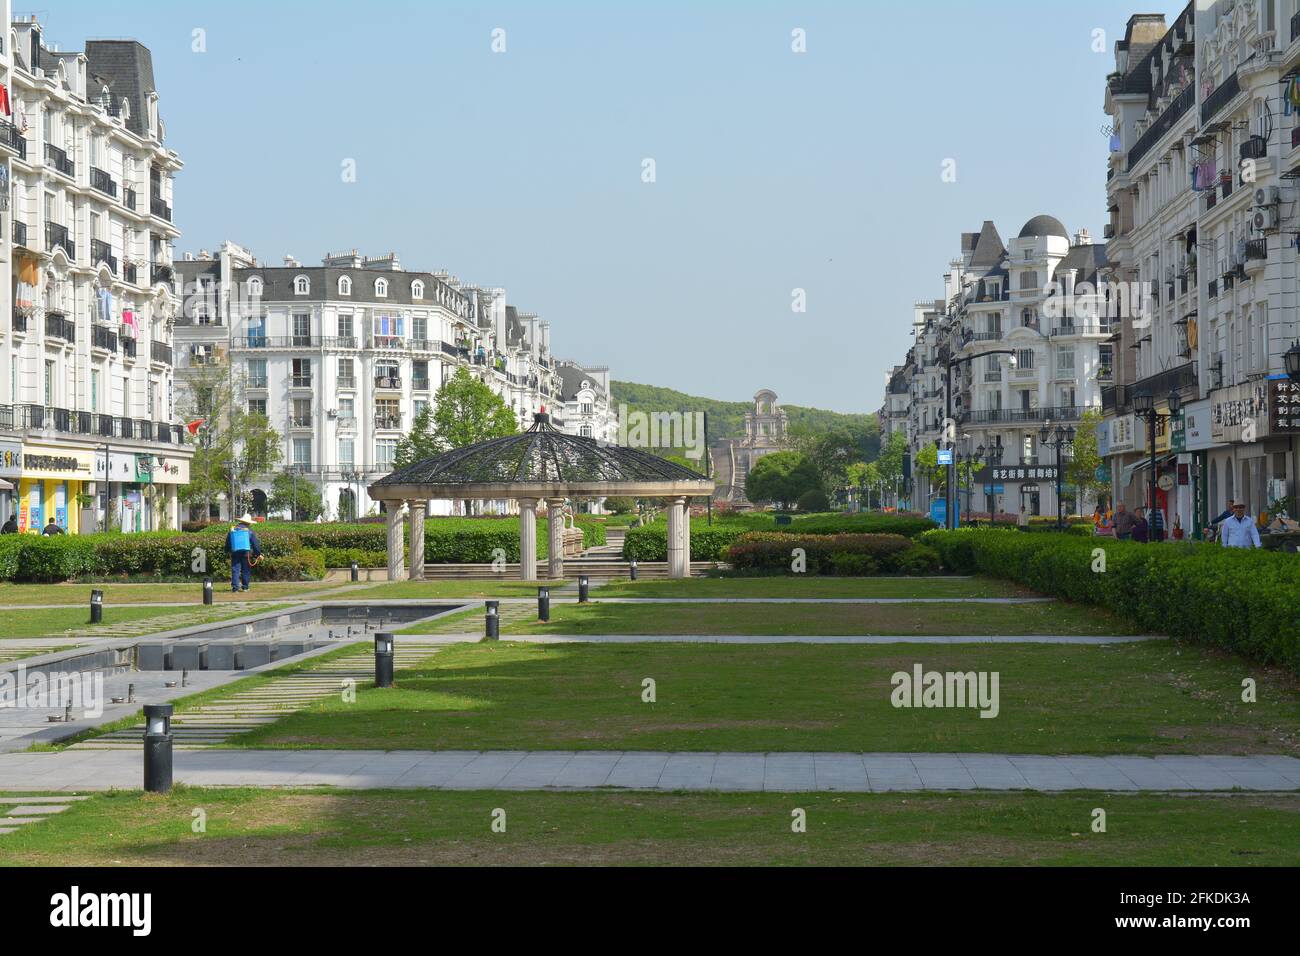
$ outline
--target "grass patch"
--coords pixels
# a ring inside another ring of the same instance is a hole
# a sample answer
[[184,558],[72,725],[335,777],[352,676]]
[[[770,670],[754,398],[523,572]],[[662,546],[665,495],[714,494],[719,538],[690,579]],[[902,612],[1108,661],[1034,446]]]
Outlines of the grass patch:
[[[725,751],[980,752],[1037,754],[1300,753],[1300,683],[1283,671],[1248,664],[1238,657],[1165,641],[1103,646],[590,644],[477,643],[448,646],[418,668],[399,670],[394,690],[362,689],[355,704],[326,700],[230,741],[232,746],[385,749],[618,749],[666,751]],[[928,670],[1000,672],[1000,715],[982,719],[975,709],[893,708],[891,676],[919,662]],[[1258,704],[1240,702],[1242,676],[1258,680]],[[642,703],[642,680],[656,680],[656,703]]]
[[[254,609],[230,610],[219,605],[207,606],[199,604],[192,608],[145,606],[105,606],[100,625],[91,625],[88,605],[82,608],[0,609],[0,640],[8,638],[61,637],[74,634],[87,637],[131,637],[282,609],[289,604],[267,604]],[[118,631],[116,625],[133,625],[125,632]]]
[[676,580],[617,581],[603,586],[593,592],[599,597],[686,598],[744,597],[749,598],[793,597],[800,598],[965,598],[1033,597],[1035,592],[1011,583],[989,578],[958,578],[804,577],[792,576],[695,578]]
[[[502,636],[559,634],[578,635],[819,635],[842,636],[896,635],[914,636],[975,635],[1126,635],[1135,633],[1134,627],[1105,610],[1060,602],[974,606],[957,602],[878,605],[828,604],[668,604],[642,605],[595,602],[585,605],[552,602],[550,622],[503,620]],[[464,630],[474,631],[481,627],[482,609],[470,609],[445,620],[464,623]],[[426,633],[419,625],[412,625],[399,633]]]
[[[1106,794],[766,794],[446,791],[402,790],[349,792],[179,787],[167,796],[133,793],[96,794],[59,814],[0,838],[0,866],[380,865],[790,865],[1295,866],[1300,797],[1271,795],[1184,797]],[[1091,811],[1100,804],[1109,812],[1108,833],[1091,833]],[[507,810],[507,833],[490,832],[490,814],[497,807]],[[807,833],[791,833],[791,811],[796,806],[807,811]],[[206,811],[206,834],[190,831],[195,807]]]
[[[202,579],[197,577],[192,583],[110,583],[26,584],[0,583],[0,606],[33,606],[74,605],[88,606],[91,589],[103,590],[106,609],[115,605],[172,602],[189,602],[202,606]],[[214,600],[219,603],[234,601],[271,601],[327,590],[332,586],[323,582],[254,582],[252,591],[238,594],[229,590],[229,583],[214,578]]]
[[[423,581],[404,581],[379,584],[348,592],[339,598],[380,599],[418,599],[496,597],[536,597],[539,583],[506,579],[499,581],[473,580]],[[563,580],[545,583],[554,590],[571,583]]]

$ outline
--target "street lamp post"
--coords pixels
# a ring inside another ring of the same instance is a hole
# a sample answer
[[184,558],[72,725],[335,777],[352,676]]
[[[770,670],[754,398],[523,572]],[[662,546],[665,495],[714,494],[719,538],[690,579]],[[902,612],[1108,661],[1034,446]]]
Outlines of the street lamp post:
[[1065,427],[1058,424],[1053,432],[1048,424],[1040,428],[1039,433],[1040,444],[1055,448],[1056,480],[1057,530],[1061,532],[1064,528],[1063,515],[1063,492],[1062,451],[1073,444],[1076,432],[1073,426]]
[[[1148,439],[1150,456],[1149,501],[1149,508],[1152,512],[1156,509],[1157,495],[1157,468],[1155,443],[1157,420],[1162,417],[1155,407],[1155,395],[1147,393],[1134,396],[1133,404],[1135,414],[1146,419],[1148,427]],[[1167,398],[1168,410],[1168,417],[1171,421],[1181,408],[1181,398],[1176,389],[1170,392]]]

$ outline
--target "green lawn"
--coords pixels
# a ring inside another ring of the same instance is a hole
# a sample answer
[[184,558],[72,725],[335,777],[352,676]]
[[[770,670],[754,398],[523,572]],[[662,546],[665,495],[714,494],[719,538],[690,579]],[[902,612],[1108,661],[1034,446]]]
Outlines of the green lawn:
[[[72,631],[88,637],[131,636],[169,630],[275,610],[291,606],[287,604],[263,604],[254,609],[233,610],[222,605],[185,607],[114,606],[106,604],[100,626],[90,625],[88,602],[84,608],[0,609],[0,638],[60,637]],[[134,624],[126,634],[119,632],[115,625]]]
[[[448,646],[420,668],[398,671],[394,690],[362,689],[356,703],[328,700],[231,741],[236,746],[407,749],[617,749],[671,751],[882,751],[1032,753],[1300,753],[1300,686],[1294,678],[1233,657],[1167,641],[1105,646],[589,644],[474,643]],[[1000,712],[995,719],[981,718],[975,709],[893,708],[891,675],[918,664],[931,671],[998,671]],[[1258,704],[1240,702],[1242,676],[1258,680]],[[643,679],[655,679],[657,702],[642,703]]]
[[[539,584],[535,582],[523,582],[516,579],[504,578],[498,581],[484,580],[404,581],[377,584],[338,595],[339,600],[355,598],[400,599],[500,597],[536,597]],[[570,583],[566,581],[546,582],[547,586],[555,589]]]
[[[502,635],[566,634],[575,635],[620,635],[689,634],[714,635],[893,635],[918,636],[955,635],[1123,635],[1135,633],[1133,627],[1103,609],[1061,602],[993,605],[974,605],[962,603],[852,604],[699,604],[681,603],[646,605],[593,602],[586,605],[552,602],[550,623],[502,621]],[[453,617],[469,632],[481,628],[482,608],[474,608]],[[413,625],[400,633],[426,633],[420,625]]]
[[[389,790],[340,793],[321,790],[205,789],[180,787],[163,797],[136,792],[97,794],[62,813],[0,838],[0,866],[322,865],[327,866],[418,865],[848,865],[1295,866],[1300,799],[1293,796],[1182,797],[1102,794],[728,794]],[[1097,806],[1107,811],[1107,833],[1092,833],[1091,822]],[[506,832],[494,834],[489,825],[496,809],[505,810]],[[792,833],[792,810],[806,813],[806,833]],[[196,807],[206,813],[206,833],[191,832]]]
[[[103,590],[106,606],[130,604],[170,602],[191,602],[202,605],[202,579],[197,577],[193,583],[86,583],[64,584],[0,584],[0,606],[88,605],[91,589]],[[236,594],[230,590],[228,578],[225,582],[218,578],[214,582],[214,598],[217,602],[282,600],[288,597],[329,590],[338,586],[320,582],[253,582],[253,590]]]
[[685,598],[744,597],[847,598],[942,598],[1035,596],[1033,592],[1012,583],[990,578],[911,578],[791,576],[769,577],[731,577],[672,580],[617,581],[592,590],[595,597]]

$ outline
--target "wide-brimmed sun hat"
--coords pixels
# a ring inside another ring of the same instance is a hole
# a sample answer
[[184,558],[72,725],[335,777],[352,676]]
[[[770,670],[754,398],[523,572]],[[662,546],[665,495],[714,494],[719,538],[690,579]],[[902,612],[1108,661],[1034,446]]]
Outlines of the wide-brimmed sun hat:
[[238,519],[238,523],[249,524],[254,523],[254,518],[247,511]]

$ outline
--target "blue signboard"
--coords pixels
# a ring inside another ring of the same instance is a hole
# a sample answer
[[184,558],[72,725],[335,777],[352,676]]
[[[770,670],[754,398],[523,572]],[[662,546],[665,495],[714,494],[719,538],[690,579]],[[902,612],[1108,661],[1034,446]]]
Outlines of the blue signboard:
[[985,495],[995,494],[1000,495],[1005,494],[1005,490],[1004,485],[1000,484],[992,485],[986,483],[983,487]]
[[[946,502],[942,497],[933,501],[930,508],[930,516],[933,521],[940,526],[946,526]],[[960,502],[958,502],[955,511],[954,527],[960,527]]]
[[953,464],[953,453],[952,449],[937,449],[937,464],[946,466]]

